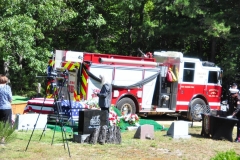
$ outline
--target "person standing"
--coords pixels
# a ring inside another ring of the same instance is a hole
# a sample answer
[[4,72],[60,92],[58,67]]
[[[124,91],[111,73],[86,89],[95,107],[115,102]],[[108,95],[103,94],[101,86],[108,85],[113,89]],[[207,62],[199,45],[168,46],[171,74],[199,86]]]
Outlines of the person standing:
[[238,119],[237,126],[237,132],[235,142],[238,142],[239,144],[240,140],[240,101],[237,101],[237,107],[235,111],[233,112],[232,117],[234,117],[234,116]]
[[238,93],[237,84],[235,83],[233,83],[230,87],[229,89],[228,100],[229,107],[228,112],[229,115],[232,115],[234,111],[237,106],[238,97]]
[[106,123],[108,127],[109,125],[109,110],[111,106],[112,91],[112,87],[110,83],[108,83],[103,75],[100,75],[101,85],[102,86],[100,91],[99,93],[95,92],[93,93],[96,94],[99,98],[98,104],[102,111],[106,112]]
[[6,76],[2,75],[0,75],[0,121],[4,122],[5,123],[9,123],[11,126],[12,122],[12,108],[11,104],[12,100],[12,93],[11,88],[8,84],[7,86],[8,78]]
[[235,83],[233,83],[230,88],[229,91],[230,91],[229,96],[229,114],[231,115],[230,118],[232,117],[236,117],[238,119],[237,126],[237,132],[235,142],[240,142],[240,97],[239,92],[237,88],[237,84]]

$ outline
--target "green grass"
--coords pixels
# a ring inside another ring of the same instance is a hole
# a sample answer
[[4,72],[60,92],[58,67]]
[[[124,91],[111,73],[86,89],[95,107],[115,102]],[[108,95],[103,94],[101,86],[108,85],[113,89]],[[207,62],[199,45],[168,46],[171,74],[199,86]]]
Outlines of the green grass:
[[[122,138],[122,142],[120,145],[112,144],[108,144],[102,145],[98,144],[94,145],[77,143],[74,143],[69,139],[68,144],[70,150],[71,158],[69,156],[67,148],[64,149],[61,132],[56,132],[55,137],[53,141],[53,145],[51,145],[53,134],[53,130],[47,130],[41,140],[42,141],[38,141],[43,131],[39,130],[34,131],[31,141],[29,141],[32,131],[15,131],[16,137],[15,139],[4,146],[0,146],[0,160],[7,160],[11,159],[24,160],[55,159],[57,160],[62,159],[101,160],[136,159],[136,160],[143,159],[163,159],[172,160],[181,159],[192,160],[190,159],[199,160],[203,160],[204,159],[209,160],[221,152],[225,152],[232,149],[238,156],[240,153],[240,148],[238,143],[233,143],[225,140],[219,141],[201,137],[200,135],[201,131],[201,127],[189,128],[190,139],[173,139],[166,135],[166,131],[154,131],[155,136],[154,140],[142,140],[133,138],[135,131],[128,131],[121,133]],[[72,138],[71,134],[67,133],[67,137]],[[28,142],[30,142],[28,148],[26,149]],[[236,130],[234,130],[234,137],[236,133]]]

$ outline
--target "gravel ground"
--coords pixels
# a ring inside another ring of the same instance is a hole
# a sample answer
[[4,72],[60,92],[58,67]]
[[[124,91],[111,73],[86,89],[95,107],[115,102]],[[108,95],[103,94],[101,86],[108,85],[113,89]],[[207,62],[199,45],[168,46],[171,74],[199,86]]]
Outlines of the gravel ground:
[[[151,115],[145,118],[154,120],[161,125],[171,125],[173,122],[178,121],[186,121],[190,123],[191,125],[192,123],[192,122],[181,117],[172,116],[164,115]],[[202,126],[202,122],[193,122],[193,126]]]

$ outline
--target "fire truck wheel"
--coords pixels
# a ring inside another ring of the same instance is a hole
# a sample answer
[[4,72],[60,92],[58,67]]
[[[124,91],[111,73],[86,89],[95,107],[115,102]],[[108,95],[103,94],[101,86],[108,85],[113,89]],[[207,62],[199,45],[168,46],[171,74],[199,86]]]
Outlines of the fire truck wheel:
[[192,120],[197,121],[201,121],[202,117],[201,119],[201,113],[203,113],[205,109],[204,107],[206,107],[206,105],[205,101],[199,98],[195,98],[197,99],[193,99],[191,102],[191,104],[189,108],[188,115],[188,119],[192,121]]
[[136,108],[135,104],[133,100],[129,98],[124,98],[120,100],[117,104],[117,108],[120,110],[123,115],[134,114],[136,113]]

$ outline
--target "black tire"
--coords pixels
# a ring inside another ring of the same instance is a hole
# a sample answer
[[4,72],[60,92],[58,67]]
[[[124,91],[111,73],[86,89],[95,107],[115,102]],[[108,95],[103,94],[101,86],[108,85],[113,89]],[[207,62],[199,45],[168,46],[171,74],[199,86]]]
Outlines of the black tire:
[[193,99],[190,104],[190,106],[188,112],[188,116],[187,116],[189,120],[197,121],[201,121],[202,117],[201,118],[201,114],[205,112],[207,108],[205,101],[199,98],[195,98],[197,99]]
[[136,106],[133,100],[129,98],[125,98],[121,99],[117,104],[117,107],[121,112],[123,115],[134,114],[136,113]]

